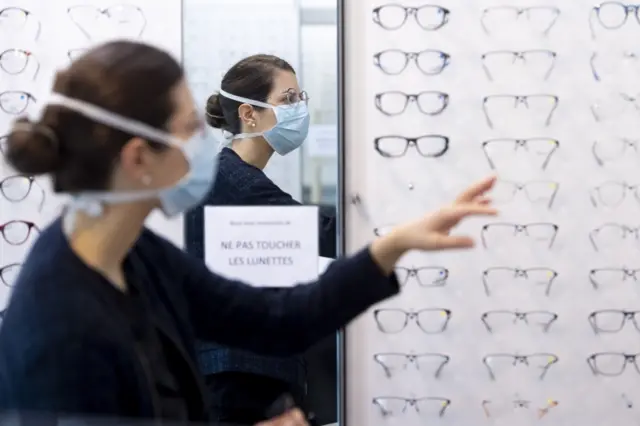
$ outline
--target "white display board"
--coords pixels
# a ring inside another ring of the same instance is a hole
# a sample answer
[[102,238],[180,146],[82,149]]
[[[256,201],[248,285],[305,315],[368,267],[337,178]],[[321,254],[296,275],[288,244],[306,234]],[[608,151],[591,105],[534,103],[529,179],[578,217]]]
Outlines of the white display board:
[[[196,99],[203,109],[209,96],[219,90],[222,78],[229,68],[241,59],[254,54],[272,54],[287,60],[300,73],[300,24],[298,3],[294,0],[184,0],[184,60],[189,82],[194,92]],[[274,155],[265,169],[265,173],[282,189],[296,199],[300,200],[302,188],[300,155],[301,151],[297,150],[285,156]]]
[[[346,249],[352,253],[393,225],[451,201],[459,190],[475,179],[496,171],[501,182],[494,195],[503,212],[499,218],[468,221],[458,230],[478,237],[478,248],[468,252],[410,253],[399,262],[399,278],[406,281],[401,296],[372,308],[351,324],[346,331],[346,426],[364,425],[485,424],[637,424],[640,414],[638,318],[640,302],[638,227],[638,141],[640,137],[638,37],[640,30],[634,11],[615,3],[600,7],[600,18],[609,28],[624,23],[619,29],[603,29],[592,1],[546,2],[539,0],[451,0],[440,2],[405,0],[394,6],[379,0],[343,1],[344,19],[344,190],[347,200],[345,224]],[[443,92],[408,98],[405,113],[389,115],[401,111],[406,98],[392,91],[416,94],[427,91]],[[390,48],[412,53],[435,49],[419,56],[420,71],[413,56],[391,51],[375,57]],[[408,144],[397,138],[431,136]],[[595,80],[591,65],[593,53],[600,80]],[[407,68],[397,74],[407,57]]]
[[[21,114],[36,113],[42,105],[37,102],[44,99],[50,92],[56,70],[67,67],[71,56],[104,40],[126,38],[137,39],[154,44],[170,52],[179,60],[181,56],[181,2],[177,0],[132,0],[125,4],[109,1],[65,0],[48,1],[34,0],[0,0],[0,54],[4,55],[0,61],[0,93],[21,92],[18,96],[4,96],[0,113],[0,136],[7,134],[14,119]],[[23,222],[32,223],[41,229],[59,214],[63,199],[52,192],[47,179],[38,178],[34,181],[14,179],[1,185],[3,191],[0,195],[0,227],[11,221],[20,221],[4,228],[5,234],[15,244],[9,244],[5,238],[0,238],[0,268],[21,262],[38,233],[34,229],[24,241],[26,227]],[[149,220],[149,225],[179,246],[183,246],[183,227],[181,218],[170,221],[155,213]],[[0,180],[15,176],[0,154]],[[4,308],[11,289],[0,281],[0,309]],[[5,273],[8,282],[16,274]]]

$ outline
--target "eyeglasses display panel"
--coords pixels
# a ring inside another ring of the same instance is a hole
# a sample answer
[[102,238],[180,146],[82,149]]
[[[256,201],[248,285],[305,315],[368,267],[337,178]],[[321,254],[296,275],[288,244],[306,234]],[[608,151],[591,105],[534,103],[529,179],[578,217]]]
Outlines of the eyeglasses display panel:
[[343,164],[345,244],[347,253],[388,232],[398,223],[444,201],[467,182],[492,172],[499,176],[490,198],[502,212],[499,218],[469,224],[462,232],[475,234],[477,247],[465,253],[409,253],[395,271],[404,294],[356,319],[346,332],[345,425],[366,424],[418,425],[433,421],[443,425],[492,423],[532,424],[541,422],[601,424],[632,419],[640,394],[636,386],[639,370],[640,234],[637,216],[640,203],[637,175],[640,134],[640,54],[633,41],[640,35],[639,7],[625,2],[578,0],[570,4],[536,1],[507,1],[389,2],[371,0],[342,3]]

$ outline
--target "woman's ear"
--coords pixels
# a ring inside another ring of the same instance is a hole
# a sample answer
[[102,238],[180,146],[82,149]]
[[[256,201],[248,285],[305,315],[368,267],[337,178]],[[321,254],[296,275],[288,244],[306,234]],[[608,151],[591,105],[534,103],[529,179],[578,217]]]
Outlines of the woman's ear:
[[239,117],[242,122],[245,126],[250,127],[255,127],[256,123],[256,114],[254,109],[251,105],[247,104],[241,104],[238,109]]

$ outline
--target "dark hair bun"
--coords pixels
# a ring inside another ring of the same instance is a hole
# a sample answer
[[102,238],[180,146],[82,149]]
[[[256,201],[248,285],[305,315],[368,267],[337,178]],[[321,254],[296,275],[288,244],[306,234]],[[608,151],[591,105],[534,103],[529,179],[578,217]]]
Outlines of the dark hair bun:
[[224,115],[220,101],[220,95],[216,93],[212,95],[208,98],[206,108],[205,106],[206,118],[206,123],[215,128],[224,129],[228,124],[224,117]]
[[14,127],[10,132],[7,139],[7,151],[5,155],[7,161],[11,167],[21,174],[30,175],[40,175],[54,172],[59,169],[62,159],[56,134],[53,130],[38,123],[34,123],[26,118],[21,118],[15,121]]

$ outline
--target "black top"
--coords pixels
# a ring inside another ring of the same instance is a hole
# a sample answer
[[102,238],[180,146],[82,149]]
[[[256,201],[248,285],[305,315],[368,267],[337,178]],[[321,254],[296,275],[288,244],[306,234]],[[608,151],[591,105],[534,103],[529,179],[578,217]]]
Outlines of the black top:
[[[224,147],[219,156],[219,163],[216,181],[214,187],[203,204],[217,206],[231,205],[236,206],[267,205],[293,206],[301,204],[295,200],[271,181],[262,170],[244,161],[231,149]],[[201,371],[206,375],[224,372],[241,372],[257,374],[281,380],[298,387],[303,391],[306,383],[306,369],[302,357],[279,358],[260,356],[250,352],[237,350],[211,342],[202,342],[199,348],[199,359]],[[319,225],[319,250],[321,256],[335,258],[337,249],[335,209],[328,207],[320,207]],[[186,229],[187,251],[197,257],[204,258],[204,231],[203,206],[186,215]]]
[[[71,249],[62,229],[61,220],[57,220],[44,230],[30,251],[16,283],[0,332],[0,410],[45,411],[57,413],[130,417],[162,417],[161,397],[155,385],[163,381],[149,366],[149,348],[139,344],[133,331],[131,319],[123,312],[111,284],[80,260]],[[272,355],[285,356],[301,352],[323,337],[335,332],[370,306],[397,293],[398,285],[395,275],[385,278],[366,249],[349,258],[336,260],[316,283],[269,291],[224,278],[213,273],[199,260],[194,259],[151,231],[145,228],[126,258],[126,276],[148,301],[149,315],[175,378],[179,378],[180,397],[185,399],[189,420],[206,420],[204,393],[200,375],[194,368],[196,338],[218,341],[223,344]]]

